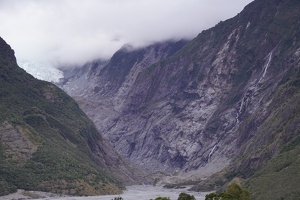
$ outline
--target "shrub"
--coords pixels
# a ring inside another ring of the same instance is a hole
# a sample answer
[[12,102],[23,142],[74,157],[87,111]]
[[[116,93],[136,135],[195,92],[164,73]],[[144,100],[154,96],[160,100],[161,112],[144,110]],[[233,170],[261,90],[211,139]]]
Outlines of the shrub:
[[170,200],[170,198],[168,197],[158,197],[154,200]]
[[205,196],[205,200],[241,200],[250,200],[250,194],[248,191],[248,190],[241,188],[238,184],[232,183],[234,184],[229,185],[227,191],[223,193],[217,193],[219,194],[213,193],[211,193]]
[[112,200],[123,200],[123,198],[121,197],[116,197]]
[[191,195],[184,193],[180,193],[179,198],[178,196],[178,200],[195,200],[195,197],[192,195]]

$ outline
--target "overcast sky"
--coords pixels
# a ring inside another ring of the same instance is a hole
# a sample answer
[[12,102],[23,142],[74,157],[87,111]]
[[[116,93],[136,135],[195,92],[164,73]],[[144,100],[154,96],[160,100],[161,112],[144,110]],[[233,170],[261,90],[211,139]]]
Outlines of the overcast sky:
[[15,50],[18,60],[23,59],[48,62],[53,65],[62,64],[83,64],[84,62],[98,58],[108,58],[124,44],[129,43],[137,46],[170,39],[192,38],[205,29],[212,27],[221,20],[223,21],[234,16],[253,0],[0,0],[0,36]]

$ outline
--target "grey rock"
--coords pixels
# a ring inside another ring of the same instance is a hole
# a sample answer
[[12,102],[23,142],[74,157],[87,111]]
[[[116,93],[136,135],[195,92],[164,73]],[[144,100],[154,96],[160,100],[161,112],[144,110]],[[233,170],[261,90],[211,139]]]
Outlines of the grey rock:
[[[167,42],[153,45],[139,49],[122,48],[109,61],[93,62],[87,64],[74,76],[67,79],[61,87],[77,100],[82,108],[95,123],[98,129],[111,143],[117,152],[145,169],[155,172],[161,171],[168,173],[190,171],[195,170],[209,174],[222,170],[235,158],[247,149],[246,145],[256,133],[256,128],[250,127],[247,132],[241,132],[245,126],[249,126],[250,119],[258,116],[255,126],[258,127],[263,124],[272,111],[270,106],[274,93],[291,70],[299,71],[299,39],[286,49],[286,43],[300,31],[294,27],[292,32],[275,20],[285,14],[281,4],[268,6],[262,6],[263,2],[255,1],[235,17],[219,24],[212,28],[201,33],[194,39],[186,43]],[[275,36],[268,34],[273,31],[272,26],[277,26],[282,31]],[[251,13],[255,7],[262,7],[261,11],[257,9],[255,17]],[[275,19],[273,24],[267,27],[263,24]],[[286,65],[285,60],[291,59],[292,63]]]

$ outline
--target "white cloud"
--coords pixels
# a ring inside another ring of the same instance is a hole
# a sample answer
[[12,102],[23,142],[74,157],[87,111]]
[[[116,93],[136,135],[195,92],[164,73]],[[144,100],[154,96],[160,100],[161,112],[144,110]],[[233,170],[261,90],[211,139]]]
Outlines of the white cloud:
[[211,27],[220,21],[232,17],[242,10],[242,8],[253,0],[137,0],[21,0],[0,0],[0,36],[10,44],[15,51],[18,58],[30,60],[37,60],[50,63],[53,65],[62,64],[81,64],[88,60],[95,59],[101,57],[108,58],[125,43],[130,43],[136,45],[141,45],[148,44],[155,41],[161,41],[173,38],[177,39],[184,38],[191,38],[195,36],[203,30]]

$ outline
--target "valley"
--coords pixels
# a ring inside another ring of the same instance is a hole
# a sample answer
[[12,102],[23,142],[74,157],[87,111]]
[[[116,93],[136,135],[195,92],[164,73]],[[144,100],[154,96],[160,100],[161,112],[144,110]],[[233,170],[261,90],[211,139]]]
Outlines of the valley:
[[[88,61],[82,66],[61,66],[53,71],[45,71],[46,76],[52,83],[36,79],[19,67],[12,49],[1,37],[0,44],[0,195],[6,195],[19,189],[49,192],[73,196],[67,198],[83,199],[112,199],[123,192],[124,199],[153,199],[160,195],[177,199],[179,189],[162,189],[162,185],[170,188],[191,185],[191,192],[199,199],[204,199],[208,191],[224,191],[229,184],[236,183],[250,191],[251,199],[257,200],[266,199],[297,199],[300,194],[299,183],[300,127],[300,4],[298,0],[254,0],[234,17],[201,32],[193,39],[168,40],[137,47],[126,43],[109,58],[104,58]],[[34,64],[26,63],[27,67],[35,68]],[[40,68],[33,73],[44,71]]]
[[[124,193],[119,195],[108,195],[84,197],[51,197],[50,193],[49,196],[45,195],[44,198],[36,198],[34,199],[61,200],[66,200],[70,199],[77,200],[109,200],[113,199],[117,197],[122,197],[122,198],[127,200],[146,199],[154,199],[158,197],[168,197],[172,200],[176,200],[181,192],[184,192],[194,196],[197,200],[204,200],[207,193],[199,193],[195,192],[187,191],[187,188],[179,189],[167,189],[160,187],[157,186],[155,187],[151,185],[137,185],[133,186],[128,186]],[[11,195],[9,196],[0,198],[3,200],[8,200],[12,199],[15,195]],[[17,196],[22,198],[26,198],[26,196]]]
[[[281,132],[289,121],[282,118],[275,124],[270,123],[281,109],[286,110],[290,105],[297,109],[299,104],[297,100],[299,92],[297,86],[291,86],[289,81],[296,82],[299,78],[299,28],[297,5],[296,1],[281,2],[277,1],[254,1],[235,17],[220,23],[210,29],[204,31],[191,41],[169,41],[155,44],[142,48],[136,48],[126,45],[115,53],[110,60],[102,60],[86,63],[82,68],[66,70],[67,77],[58,85],[78,101],[80,106],[93,121],[99,130],[119,153],[141,167],[153,173],[162,172],[169,174],[192,171],[209,176],[225,169],[235,171],[237,176],[247,178],[264,165],[273,156],[277,154],[282,146],[297,137],[299,130]],[[297,125],[299,112],[291,117]],[[291,92],[288,100],[283,97],[287,90]],[[286,20],[293,24],[286,27]],[[285,102],[292,100],[291,105]],[[275,142],[270,138],[278,138]],[[286,15],[287,9],[290,14]]]

